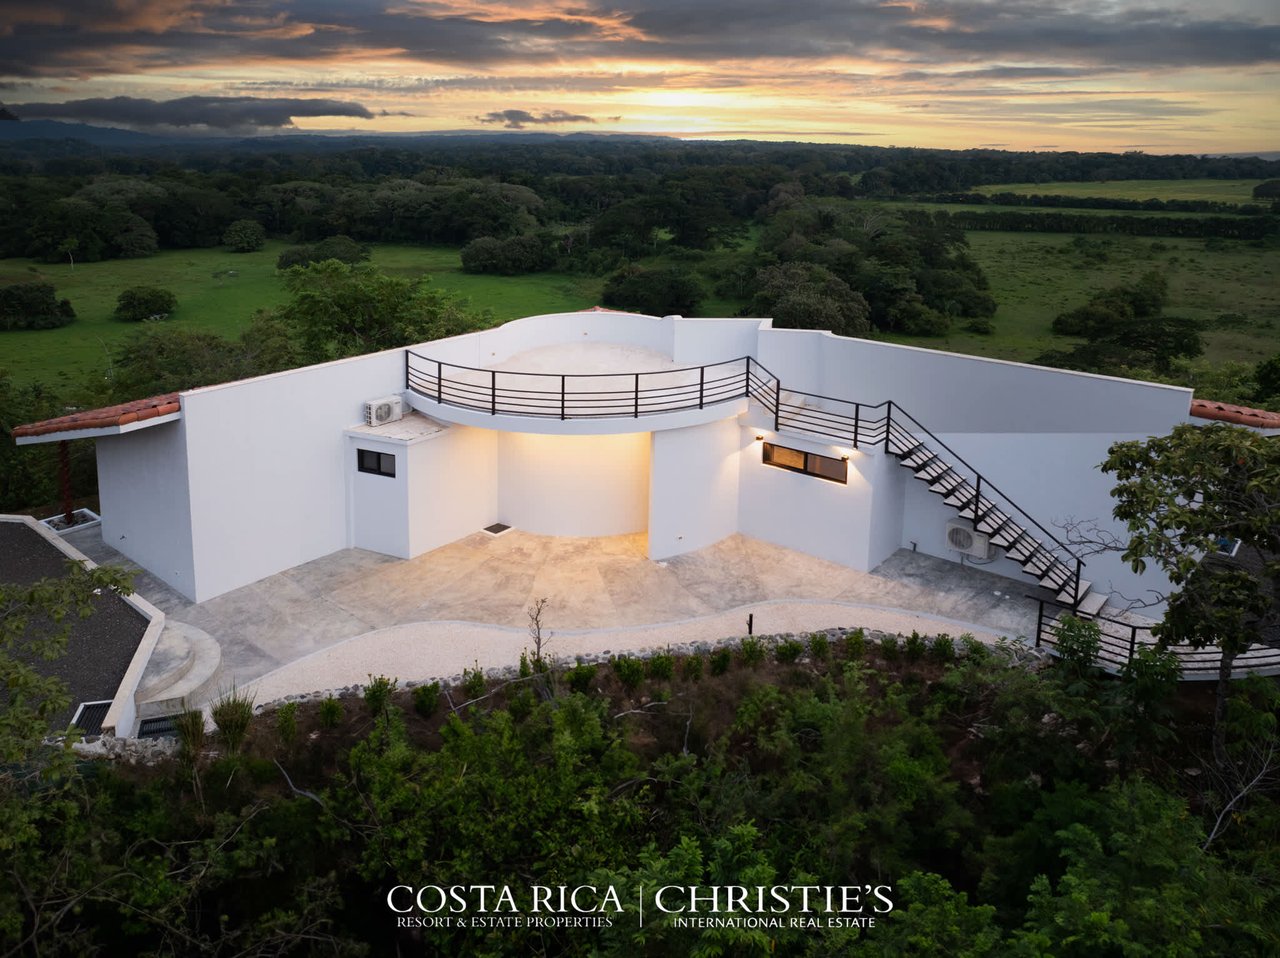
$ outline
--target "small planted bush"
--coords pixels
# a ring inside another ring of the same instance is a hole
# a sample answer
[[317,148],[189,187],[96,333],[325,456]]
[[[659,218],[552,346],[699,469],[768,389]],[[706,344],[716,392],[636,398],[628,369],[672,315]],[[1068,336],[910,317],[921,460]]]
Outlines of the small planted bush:
[[895,661],[899,656],[901,649],[899,641],[899,636],[895,634],[886,634],[879,640],[879,649],[882,656],[886,661]]
[[204,713],[198,709],[187,709],[174,719],[174,726],[178,737],[180,757],[187,762],[193,762],[203,750],[206,739]]
[[748,635],[742,639],[739,648],[739,654],[744,665],[753,668],[764,662],[766,655],[766,649],[762,640]]
[[939,662],[949,662],[954,660],[956,656],[955,644],[949,634],[941,633],[935,637],[930,647],[930,654],[933,659]]
[[630,656],[623,655],[614,657],[611,662],[615,675],[626,690],[633,691],[638,687],[645,675],[645,667],[641,661]]
[[673,678],[675,669],[675,658],[669,653],[659,653],[648,658],[647,669],[649,677],[656,680],[669,680]]
[[525,687],[516,692],[509,700],[507,706],[508,713],[518,722],[524,721],[533,711],[536,705],[535,697],[532,689]]
[[960,644],[964,657],[978,662],[985,661],[990,656],[990,651],[986,645],[977,639],[970,633],[963,633],[960,637]]
[[694,654],[683,659],[681,666],[681,671],[682,675],[686,680],[696,682],[702,678],[704,667],[704,658],[700,655]]
[[276,731],[281,742],[286,745],[291,744],[297,736],[297,715],[299,707],[296,701],[284,703],[276,712]]
[[320,703],[318,716],[321,726],[328,729],[336,728],[343,718],[344,708],[341,702],[330,694]]
[[844,658],[853,660],[860,659],[865,655],[866,649],[865,631],[861,628],[857,628],[844,636]]
[[364,701],[371,714],[376,718],[387,715],[389,709],[391,696],[398,684],[398,680],[380,675],[376,677],[370,674],[369,681],[364,689],[363,696]]
[[439,704],[440,692],[440,685],[438,681],[415,687],[412,693],[412,701],[415,712],[424,718],[428,718],[436,712]]
[[474,669],[464,669],[462,675],[461,689],[468,699],[476,699],[484,694],[486,686],[486,679],[483,671],[476,661]]
[[566,671],[565,678],[572,692],[586,694],[591,691],[597,671],[597,665],[584,663],[579,663]]
[[925,640],[918,632],[913,630],[912,634],[906,639],[903,645],[903,649],[905,657],[908,661],[916,662],[923,658],[927,651],[927,644]]
[[239,751],[246,737],[252,722],[253,714],[253,697],[243,694],[233,687],[230,691],[223,694],[214,704],[211,711],[213,721],[228,752],[233,754]]
[[815,661],[825,662],[830,658],[831,652],[831,644],[825,633],[814,633],[809,636],[808,643],[809,652]]
[[719,676],[728,672],[732,662],[732,650],[727,647],[721,647],[712,652],[710,658],[710,671],[713,676]]
[[787,639],[777,644],[774,650],[776,660],[782,664],[794,664],[804,652],[805,648],[803,642]]

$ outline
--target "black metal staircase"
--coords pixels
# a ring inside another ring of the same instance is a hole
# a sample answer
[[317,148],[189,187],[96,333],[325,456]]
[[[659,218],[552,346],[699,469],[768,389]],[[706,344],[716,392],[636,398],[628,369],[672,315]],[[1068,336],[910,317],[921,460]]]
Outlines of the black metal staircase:
[[1080,615],[1095,615],[1105,603],[1108,596],[1091,590],[1092,583],[1083,578],[1083,560],[1037,521],[1030,517],[950,447],[891,400],[873,406],[814,394],[784,390],[778,378],[753,359],[747,366],[748,394],[773,415],[775,431],[795,433],[855,448],[880,447],[910,470],[961,517],[970,521],[975,532],[988,536],[991,544],[1001,549],[1061,603]]

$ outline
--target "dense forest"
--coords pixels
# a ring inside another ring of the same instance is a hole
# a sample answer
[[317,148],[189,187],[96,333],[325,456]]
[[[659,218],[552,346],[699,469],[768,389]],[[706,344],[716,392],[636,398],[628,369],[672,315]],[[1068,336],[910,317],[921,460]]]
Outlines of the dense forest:
[[[853,630],[746,639],[713,648],[559,668],[534,656],[504,678],[468,671],[459,685],[397,689],[395,680],[372,676],[362,695],[293,702],[256,715],[246,699],[229,694],[213,706],[217,734],[181,720],[179,753],[149,766],[76,764],[9,723],[0,801],[7,824],[0,894],[0,936],[9,948],[40,954],[858,955],[877,956],[1269,956],[1280,947],[1280,815],[1271,792],[1278,702],[1275,683],[1254,679],[1237,688],[1227,720],[1227,765],[1208,759],[1208,699],[1176,684],[1177,669],[1156,652],[1144,653],[1117,679],[1095,671],[1086,627],[1055,662],[1042,662],[1018,645],[990,648],[967,638],[882,635]],[[798,900],[785,911],[736,909],[739,926],[688,928],[650,905],[641,924],[638,902],[662,885],[763,887],[824,886],[865,886],[868,925],[794,924]],[[514,888],[515,910],[528,918],[530,886],[588,886],[589,915],[564,908],[559,926],[515,921],[512,912],[446,909],[428,894],[421,909],[387,897],[394,887],[479,885]]]

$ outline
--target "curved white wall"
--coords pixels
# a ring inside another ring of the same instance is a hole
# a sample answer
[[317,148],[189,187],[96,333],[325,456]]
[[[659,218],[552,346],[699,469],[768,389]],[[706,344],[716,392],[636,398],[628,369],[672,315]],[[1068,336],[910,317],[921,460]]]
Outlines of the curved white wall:
[[648,520],[650,433],[590,436],[560,436],[508,433],[498,435],[498,520],[531,533],[564,536],[605,536],[646,531]]

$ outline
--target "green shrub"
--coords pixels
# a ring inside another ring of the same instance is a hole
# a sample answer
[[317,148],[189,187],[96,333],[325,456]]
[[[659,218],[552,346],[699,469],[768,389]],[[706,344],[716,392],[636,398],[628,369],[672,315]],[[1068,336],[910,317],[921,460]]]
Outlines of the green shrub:
[[702,656],[698,654],[694,654],[686,657],[682,660],[681,667],[681,675],[687,680],[696,682],[701,679],[704,667],[704,661]]
[[673,678],[675,669],[675,658],[669,653],[658,653],[649,658],[647,664],[647,671],[650,678],[657,680],[669,680]]
[[712,676],[719,676],[728,672],[732,663],[732,650],[728,647],[720,647],[712,652],[710,658],[710,668]]
[[341,702],[330,694],[320,703],[318,716],[321,726],[328,729],[336,728],[343,718],[344,708]]
[[370,712],[375,718],[384,716],[388,714],[391,695],[398,684],[398,679],[390,679],[385,676],[380,675],[376,677],[369,673],[369,681],[363,692],[363,699]]
[[579,663],[565,672],[565,677],[570,689],[574,692],[585,694],[589,693],[592,689],[597,670],[597,665],[584,663]]
[[157,321],[167,319],[177,307],[177,298],[170,290],[148,286],[135,286],[123,290],[117,298],[114,318],[119,321],[130,322]]
[[266,230],[261,224],[254,220],[248,219],[241,219],[233,222],[228,226],[223,235],[222,241],[232,252],[245,253],[260,251],[264,248],[266,240]]
[[627,655],[613,657],[611,664],[614,672],[620,682],[626,690],[631,691],[638,687],[644,677],[645,671],[644,664],[639,660]]
[[979,662],[987,660],[990,655],[990,650],[985,644],[978,640],[970,633],[963,633],[959,639],[964,657]]
[[412,693],[413,710],[426,719],[436,713],[439,705],[440,689],[439,682],[416,686]]
[[202,711],[198,709],[188,709],[174,718],[173,722],[179,743],[180,756],[184,761],[193,762],[203,750],[206,740],[205,719]]
[[893,661],[897,659],[900,652],[899,637],[895,634],[887,634],[882,637],[879,642],[879,649],[882,656],[886,661]]
[[906,660],[914,662],[923,658],[927,651],[927,644],[925,640],[918,632],[913,630],[912,634],[906,639],[903,648]]
[[484,672],[479,666],[477,661],[472,669],[464,669],[462,674],[461,689],[468,700],[473,700],[482,696],[486,688],[486,680]]
[[518,673],[519,678],[528,678],[534,673],[526,650],[522,650],[520,655]]
[[522,722],[533,712],[536,705],[536,700],[532,689],[526,686],[520,689],[510,698],[507,705],[507,712],[518,722]]
[[782,664],[793,664],[798,660],[805,650],[804,644],[799,641],[789,639],[776,644],[774,651],[776,660]]
[[75,319],[75,313],[68,299],[57,300],[54,286],[48,283],[28,282],[0,286],[0,331],[27,329],[50,329],[67,325]]
[[229,692],[225,692],[213,705],[211,712],[213,721],[228,752],[232,754],[238,752],[248,733],[253,717],[253,697],[240,693],[234,686]]
[[947,633],[941,633],[934,638],[930,648],[930,653],[933,659],[940,662],[948,662],[954,660],[956,656],[955,643]]
[[828,637],[823,633],[814,633],[809,636],[808,643],[809,651],[814,660],[819,661],[826,661],[830,658],[831,652],[831,646]]
[[865,631],[860,627],[844,635],[844,658],[852,660],[860,659],[865,655],[866,647]]
[[297,715],[299,707],[296,701],[284,703],[276,712],[276,730],[281,742],[287,745],[293,742],[297,734]]
[[767,654],[764,643],[759,639],[752,636],[742,637],[739,648],[739,655],[744,665],[753,668],[764,662]]

